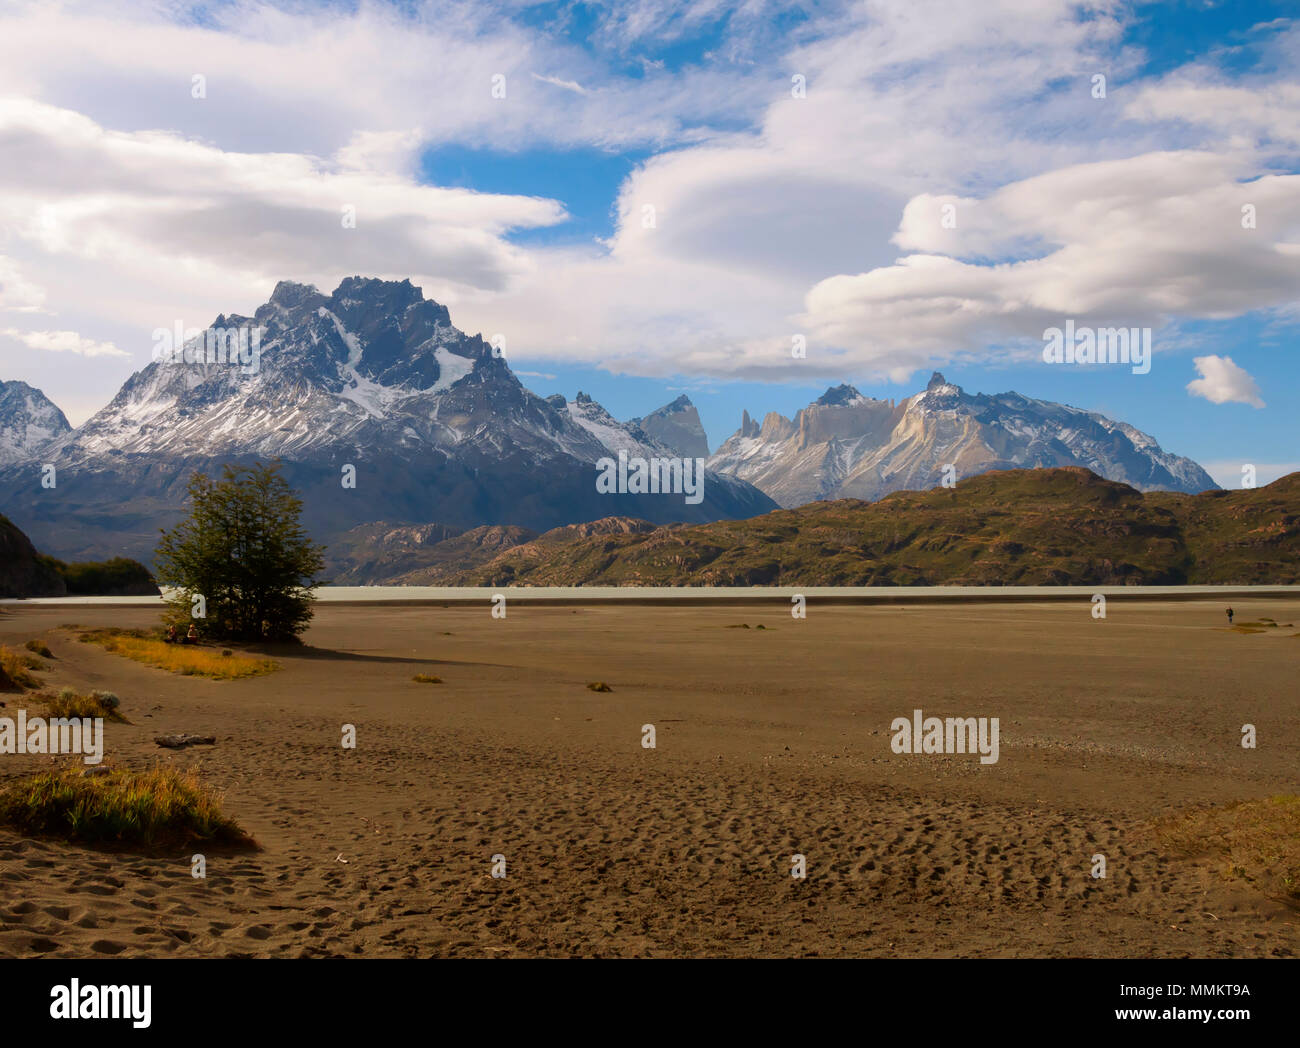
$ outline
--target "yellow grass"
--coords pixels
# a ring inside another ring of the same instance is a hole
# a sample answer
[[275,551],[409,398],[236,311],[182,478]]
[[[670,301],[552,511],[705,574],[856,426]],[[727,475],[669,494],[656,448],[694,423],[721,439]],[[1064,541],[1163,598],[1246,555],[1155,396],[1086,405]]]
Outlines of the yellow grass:
[[42,664],[35,656],[22,653],[0,645],[0,688],[37,688],[42,683],[29,671],[42,668]]
[[47,692],[39,693],[33,697],[45,705],[48,717],[83,718],[101,717],[105,719],[122,723],[129,723],[116,707],[107,706],[94,695],[85,695],[74,692],[70,689],[65,689],[57,695]]
[[178,674],[219,679],[236,679],[266,674],[281,668],[272,660],[239,655],[222,656],[219,651],[196,645],[171,644],[133,632],[109,630],[94,630],[83,634],[81,640],[99,644],[107,650],[133,660]]
[[439,684],[443,682],[440,677],[426,674],[415,674],[412,679],[414,682],[421,683]]
[[1218,861],[1222,875],[1228,880],[1242,880],[1263,890],[1296,901],[1300,901],[1300,795],[1278,795],[1267,799],[1231,803],[1221,807],[1198,808],[1157,824],[1157,834],[1174,850],[1190,856],[1211,855]]
[[255,842],[234,822],[222,814],[218,799],[201,785],[193,771],[181,771],[167,765],[140,772],[117,769],[87,778],[76,768],[47,771],[10,784],[0,792],[0,822],[28,835],[47,836],[86,842],[108,842],[146,846],[183,846],[204,840],[256,847]]

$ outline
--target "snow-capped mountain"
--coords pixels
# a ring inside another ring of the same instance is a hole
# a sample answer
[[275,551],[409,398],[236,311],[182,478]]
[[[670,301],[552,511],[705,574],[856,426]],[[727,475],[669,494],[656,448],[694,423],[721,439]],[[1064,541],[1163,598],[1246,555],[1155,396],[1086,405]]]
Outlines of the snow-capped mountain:
[[696,409],[687,396],[681,395],[673,401],[642,418],[632,419],[628,425],[638,427],[650,436],[684,457],[709,457],[708,440]]
[[32,461],[55,440],[70,432],[71,428],[63,412],[46,397],[42,391],[20,381],[0,381],[0,466]]
[[709,468],[747,480],[787,508],[818,500],[848,497],[873,500],[900,489],[927,489],[942,483],[945,465],[953,465],[956,479],[995,469],[1065,466],[1083,466],[1104,477],[1143,490],[1197,492],[1218,487],[1196,462],[1163,451],[1155,439],[1131,426],[1098,414],[1013,393],[970,395],[935,372],[925,391],[899,402],[865,397],[849,385],[834,387],[791,419],[770,412],[760,425],[744,412],[741,427],[709,460]]
[[322,541],[372,520],[443,524],[460,528],[509,523],[538,531],[619,514],[663,523],[752,516],[775,507],[771,500],[742,480],[706,476],[703,502],[688,505],[681,495],[600,494],[595,463],[636,436],[592,404],[588,422],[525,389],[492,346],[453,327],[446,307],[428,300],[410,283],[350,277],[328,296],[309,286],[284,281],[252,316],[219,316],[203,334],[179,347],[155,344],[155,360],[132,376],[104,409],[42,450],[58,469],[58,487],[41,498],[27,477],[0,470],[0,492],[15,519],[56,556],[123,553],[149,560],[159,530],[181,516],[184,487],[195,468],[215,473],[223,462],[282,459],[289,482],[302,493],[307,527]]

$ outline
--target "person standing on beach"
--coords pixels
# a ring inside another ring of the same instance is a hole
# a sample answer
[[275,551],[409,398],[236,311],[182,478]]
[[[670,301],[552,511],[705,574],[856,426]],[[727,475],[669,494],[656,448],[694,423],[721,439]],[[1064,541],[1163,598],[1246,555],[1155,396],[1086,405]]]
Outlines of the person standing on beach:
[[1232,624],[1234,614],[1233,610],[1230,606],[1226,612],[1228,620],[1230,625]]

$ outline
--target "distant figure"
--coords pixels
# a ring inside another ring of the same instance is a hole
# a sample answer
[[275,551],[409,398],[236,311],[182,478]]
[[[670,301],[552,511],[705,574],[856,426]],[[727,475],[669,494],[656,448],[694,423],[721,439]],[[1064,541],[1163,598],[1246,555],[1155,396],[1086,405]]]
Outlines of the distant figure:
[[199,639],[199,635],[196,627],[192,622],[186,636],[186,643],[197,643]]
[[1232,624],[1234,614],[1233,610],[1230,606],[1226,612],[1228,620],[1230,625]]
[[177,631],[174,624],[170,624],[167,629],[165,640],[166,643],[176,643],[178,639],[177,635]]

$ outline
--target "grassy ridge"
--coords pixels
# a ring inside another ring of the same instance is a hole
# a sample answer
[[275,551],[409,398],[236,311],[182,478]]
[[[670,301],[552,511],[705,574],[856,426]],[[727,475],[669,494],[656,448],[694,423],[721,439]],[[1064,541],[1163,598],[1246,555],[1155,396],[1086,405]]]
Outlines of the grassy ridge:
[[850,500],[822,502],[746,520],[582,536],[558,543],[552,533],[504,552],[484,565],[428,577],[427,585],[716,585],[1071,585],[1288,584],[1300,582],[1300,473],[1260,489],[1187,495],[1144,493],[1077,468],[990,472],[961,481],[952,489],[897,493],[875,503]]

